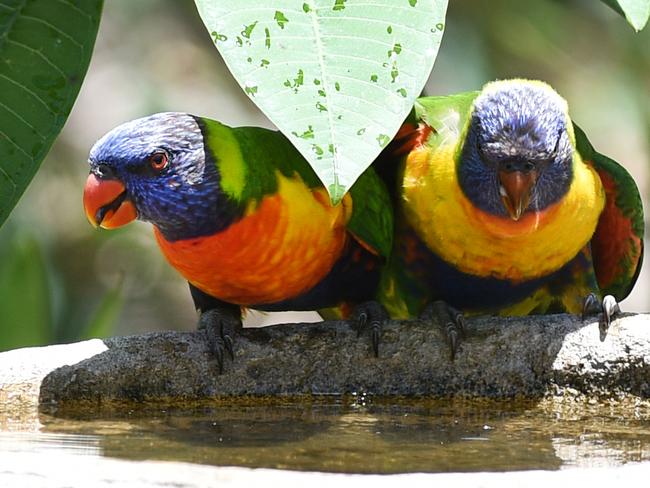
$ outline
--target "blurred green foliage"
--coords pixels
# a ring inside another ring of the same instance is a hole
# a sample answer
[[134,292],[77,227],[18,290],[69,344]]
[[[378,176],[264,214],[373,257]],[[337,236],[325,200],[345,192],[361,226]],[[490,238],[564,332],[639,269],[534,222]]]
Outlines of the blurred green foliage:
[[2,333],[2,350],[27,344],[47,344],[55,339],[53,323],[51,288],[49,282],[50,274],[39,242],[26,231],[19,231],[0,242],[0,262],[4,263],[0,275],[0,297],[2,297],[2,313],[0,317],[0,329]]
[[[112,0],[106,3],[92,63],[76,104],[63,131],[28,190],[0,232],[0,350],[18,346],[70,341],[89,335],[127,334],[150,330],[195,328],[197,318],[184,282],[162,259],[147,224],[137,223],[111,232],[92,230],[82,211],[81,193],[87,174],[86,156],[94,141],[119,123],[157,111],[178,110],[219,119],[231,125],[270,125],[238,86],[219,59],[191,1],[163,0]],[[637,34],[615,12],[594,0],[451,0],[449,7],[445,36],[426,91],[431,95],[473,90],[492,79],[515,77],[537,78],[549,82],[568,100],[573,118],[586,131],[595,147],[628,167],[648,200],[650,157],[650,27]],[[650,306],[647,271],[643,271],[633,295],[622,304],[626,311],[645,310]]]
[[122,305],[123,296],[121,280],[105,292],[98,294],[98,300],[88,306],[79,303],[76,294],[64,277],[64,270],[60,268],[67,263],[56,259],[43,241],[27,227],[15,228],[8,226],[0,234],[0,261],[3,265],[0,271],[0,293],[2,309],[0,316],[0,351],[28,345],[41,345],[85,338],[110,336]]

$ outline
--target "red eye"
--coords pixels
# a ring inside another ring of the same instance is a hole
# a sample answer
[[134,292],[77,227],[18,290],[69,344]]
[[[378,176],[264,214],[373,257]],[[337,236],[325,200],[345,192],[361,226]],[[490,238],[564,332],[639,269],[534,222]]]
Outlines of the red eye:
[[165,152],[159,151],[161,152],[156,152],[150,156],[149,161],[152,168],[157,171],[161,171],[167,167],[169,162],[168,156]]

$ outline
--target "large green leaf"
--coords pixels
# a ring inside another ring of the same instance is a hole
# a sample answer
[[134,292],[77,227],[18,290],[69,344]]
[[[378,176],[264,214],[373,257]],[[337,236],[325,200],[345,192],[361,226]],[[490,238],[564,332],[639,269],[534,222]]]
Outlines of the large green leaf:
[[624,16],[637,32],[642,30],[647,23],[650,16],[650,0],[601,0],[619,13]]
[[75,100],[87,69],[97,32],[103,0],[0,0],[0,224],[3,223],[31,180],[65,122]]
[[310,163],[328,189],[333,201],[337,201],[391,139],[412,107],[431,71],[443,33],[447,0],[195,0],[202,18],[216,45],[234,76],[248,95],[295,145]]

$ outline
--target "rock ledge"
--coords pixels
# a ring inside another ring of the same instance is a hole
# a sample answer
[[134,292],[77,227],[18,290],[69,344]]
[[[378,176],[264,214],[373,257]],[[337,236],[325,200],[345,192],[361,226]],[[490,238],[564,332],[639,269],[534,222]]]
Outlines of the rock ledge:
[[517,318],[482,317],[468,320],[469,337],[465,339],[454,362],[450,362],[448,348],[438,327],[419,321],[393,322],[384,327],[378,360],[372,356],[367,335],[359,337],[345,322],[277,325],[260,329],[247,329],[236,339],[234,363],[227,359],[225,374],[217,374],[215,361],[209,356],[202,332],[166,332],[88,341],[81,343],[15,350],[0,354],[0,404],[4,410],[32,404],[58,405],[83,401],[95,405],[116,401],[194,400],[247,395],[338,395],[355,392],[377,395],[418,395],[504,398],[517,396],[532,397],[564,393],[613,398],[623,396],[650,397],[650,315],[627,315],[616,320],[602,342],[597,321],[584,323],[574,316],[560,315]]

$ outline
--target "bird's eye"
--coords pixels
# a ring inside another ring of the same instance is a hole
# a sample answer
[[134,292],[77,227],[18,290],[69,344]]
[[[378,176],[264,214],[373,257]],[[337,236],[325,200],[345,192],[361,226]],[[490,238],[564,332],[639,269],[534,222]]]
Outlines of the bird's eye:
[[156,171],[162,171],[168,166],[169,162],[169,158],[166,152],[161,151],[157,151],[150,156],[149,159],[150,166]]

